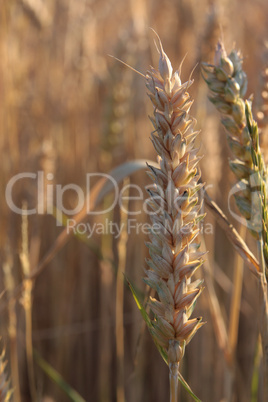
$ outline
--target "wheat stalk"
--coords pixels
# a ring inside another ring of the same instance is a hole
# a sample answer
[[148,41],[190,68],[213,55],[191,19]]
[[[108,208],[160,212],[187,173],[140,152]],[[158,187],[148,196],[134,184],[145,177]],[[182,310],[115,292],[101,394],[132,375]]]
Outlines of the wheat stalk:
[[195,302],[202,290],[202,280],[191,282],[192,275],[202,264],[202,253],[198,251],[199,246],[196,242],[196,238],[199,233],[198,223],[202,217],[199,213],[202,205],[198,202],[197,192],[203,186],[198,183],[200,175],[196,166],[200,158],[196,155],[198,151],[194,144],[194,140],[198,133],[194,130],[195,120],[189,113],[192,102],[187,91],[193,81],[190,79],[182,85],[180,77],[181,68],[173,73],[171,63],[164,51],[159,38],[160,48],[159,71],[151,67],[146,76],[146,84],[149,96],[154,106],[154,114],[151,118],[155,131],[151,134],[154,147],[158,154],[159,168],[150,166],[149,174],[154,182],[154,190],[148,190],[150,197],[149,204],[153,211],[150,216],[152,224],[151,228],[150,241],[147,245],[151,258],[147,260],[148,267],[145,281],[152,288],[156,290],[159,300],[150,297],[149,305],[154,314],[153,327],[152,333],[157,344],[161,346],[166,351],[168,358],[170,378],[170,401],[177,401],[177,389],[179,364],[184,354],[185,347],[199,328],[203,325],[201,317],[190,319]]
[[[11,374],[12,382],[14,389],[14,399],[19,402],[21,402],[20,391],[20,382],[18,354],[17,329],[16,299],[17,298],[13,296],[16,290],[15,286],[15,282],[13,268],[14,263],[12,254],[11,253],[9,245],[7,248],[7,256],[6,260],[3,265],[4,282],[7,293],[8,299],[8,315],[9,321],[8,328],[10,348],[10,358]],[[1,364],[3,364],[3,357],[2,360]]]
[[262,342],[264,374],[264,396],[268,396],[268,312],[267,283],[266,279],[268,260],[268,220],[266,186],[267,178],[266,168],[259,144],[258,124],[253,119],[251,102],[244,100],[247,84],[246,75],[242,68],[242,57],[235,49],[227,56],[223,44],[219,43],[216,50],[214,66],[203,62],[204,77],[212,94],[209,98],[222,115],[222,122],[226,129],[227,136],[230,147],[236,159],[230,161],[230,166],[239,181],[240,195],[235,195],[236,203],[242,215],[246,218],[249,230],[257,240],[259,248],[259,258],[261,275],[259,275],[259,295],[260,299],[259,308],[259,324]]
[[5,349],[3,348],[1,353],[0,354],[0,401],[4,402],[8,402],[10,399],[12,394],[12,390],[10,388],[10,381],[7,376],[6,371],[7,361],[5,355]]

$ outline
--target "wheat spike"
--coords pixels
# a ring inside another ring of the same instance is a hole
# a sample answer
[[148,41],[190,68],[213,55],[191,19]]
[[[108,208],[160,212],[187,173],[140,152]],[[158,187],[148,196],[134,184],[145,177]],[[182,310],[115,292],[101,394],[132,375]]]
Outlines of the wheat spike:
[[[211,92],[209,99],[215,106],[222,116],[221,120],[226,130],[229,145],[235,158],[229,162],[231,169],[239,182],[238,192],[234,195],[236,203],[242,215],[246,218],[248,227],[255,238],[263,243],[263,249],[266,265],[268,264],[268,250],[266,229],[268,226],[266,206],[266,191],[265,186],[267,174],[265,164],[260,150],[259,143],[258,127],[252,116],[250,103],[244,100],[247,87],[247,78],[242,66],[242,57],[240,53],[234,49],[228,56],[223,45],[220,41],[217,46],[215,54],[214,65],[203,63],[204,78]],[[255,192],[261,187],[261,195]]]
[[230,163],[230,167],[239,181],[245,182],[245,188],[240,196],[235,195],[236,202],[239,209],[243,216],[249,221],[251,217],[251,208],[252,194],[249,181],[250,175],[254,173],[252,169],[251,144],[251,139],[246,125],[245,106],[244,98],[247,86],[247,78],[242,68],[242,58],[239,52],[234,50],[227,56],[224,46],[220,41],[216,49],[214,61],[214,65],[203,63],[204,78],[211,92],[209,99],[215,106],[222,116],[221,120],[226,130],[229,145],[235,157]]
[[146,283],[157,292],[159,300],[151,298],[149,304],[155,316],[153,322],[153,335],[157,343],[167,351],[170,374],[171,401],[176,401],[179,363],[183,356],[185,347],[199,328],[203,325],[201,317],[190,319],[194,304],[202,291],[201,280],[191,282],[192,275],[202,263],[202,254],[198,250],[199,245],[195,242],[199,232],[198,223],[201,218],[200,211],[201,205],[198,200],[197,193],[201,186],[198,182],[200,175],[197,166],[199,159],[195,145],[194,140],[198,133],[194,131],[195,121],[189,113],[192,102],[187,91],[193,81],[190,79],[182,85],[180,77],[180,70],[173,73],[172,65],[164,51],[159,39],[160,50],[159,69],[151,68],[146,75],[146,84],[149,96],[154,106],[154,114],[151,118],[155,130],[152,134],[152,142],[158,154],[159,168],[149,166],[150,170],[149,174],[154,182],[154,190],[149,190],[152,212],[150,216],[152,224],[151,229],[149,248],[150,257],[147,261],[148,266]]

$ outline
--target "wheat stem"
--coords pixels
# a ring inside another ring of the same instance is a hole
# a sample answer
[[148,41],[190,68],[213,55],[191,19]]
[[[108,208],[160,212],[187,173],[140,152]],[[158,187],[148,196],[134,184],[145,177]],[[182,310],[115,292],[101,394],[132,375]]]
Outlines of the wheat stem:
[[118,243],[118,255],[119,259],[118,266],[116,281],[116,318],[115,316],[116,324],[116,343],[117,365],[117,402],[125,402],[124,381],[124,322],[123,318],[124,308],[124,276],[126,267],[127,247],[128,235],[127,226],[128,214],[124,211],[128,211],[129,180],[124,180],[124,188],[126,188],[125,195],[125,200],[120,211],[120,224],[123,229]]
[[13,391],[10,386],[10,381],[7,374],[6,375],[6,370],[7,362],[5,354],[5,348],[2,348],[2,350],[0,353],[0,401],[6,402],[10,401],[11,396],[13,392]]
[[265,274],[266,270],[265,259],[264,261],[263,246],[263,241],[261,237],[257,242],[258,250],[258,258],[260,262],[260,267],[262,274],[263,272],[264,278],[264,282],[267,282],[266,276]]
[[33,401],[37,399],[37,395],[35,383],[35,374],[33,356],[32,330],[32,294],[33,284],[31,280],[25,280],[24,302],[25,316],[25,336],[26,346],[27,364],[29,380],[29,385],[31,397]]
[[[29,386],[31,397],[33,401],[37,400],[37,395],[35,381],[35,374],[33,356],[32,331],[32,292],[34,285],[34,281],[31,279],[29,279],[30,271],[31,271],[29,255],[28,238],[28,222],[27,215],[23,213],[22,218],[22,250],[20,254],[20,258],[23,272],[24,276],[24,290],[22,296],[21,302],[23,306],[25,313],[25,335],[27,363],[28,374],[29,380]],[[23,210],[27,210],[27,205],[23,203]]]
[[8,310],[9,322],[8,327],[10,347],[10,352],[11,374],[12,382],[14,389],[14,398],[17,402],[21,402],[20,391],[20,384],[19,365],[18,358],[17,335],[17,324],[16,305],[16,301],[11,295],[13,294],[15,287],[14,279],[12,271],[13,260],[10,252],[8,250],[8,256],[7,260],[3,265],[4,279],[6,288],[9,296],[8,305]]
[[169,366],[169,373],[170,391],[170,402],[178,402],[178,377],[179,367],[179,363],[170,363]]

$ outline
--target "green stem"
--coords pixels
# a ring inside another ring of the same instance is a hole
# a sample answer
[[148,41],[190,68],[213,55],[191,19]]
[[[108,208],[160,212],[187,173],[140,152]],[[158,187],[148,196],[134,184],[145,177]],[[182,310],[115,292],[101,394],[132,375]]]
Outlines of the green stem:
[[258,243],[258,252],[259,260],[261,271],[263,274],[264,278],[264,282],[268,282],[266,280],[266,266],[264,258],[263,249],[263,240],[261,236],[260,239],[257,243]]
[[170,391],[170,402],[178,402],[178,376],[179,368],[179,364],[178,362],[176,363],[169,363],[169,373]]

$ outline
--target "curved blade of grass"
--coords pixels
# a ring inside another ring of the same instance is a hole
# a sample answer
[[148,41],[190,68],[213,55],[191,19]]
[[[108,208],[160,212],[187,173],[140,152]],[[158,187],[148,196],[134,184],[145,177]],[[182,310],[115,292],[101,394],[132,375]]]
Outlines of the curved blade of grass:
[[[77,238],[87,245],[90,250],[97,256],[99,260],[104,260],[105,258],[102,253],[101,249],[97,243],[97,242],[92,239],[93,238],[88,238],[86,234],[84,233],[79,233],[78,231],[74,231],[73,236]],[[60,210],[60,214],[62,217],[61,222],[62,226],[63,226],[67,227],[69,217],[66,215],[61,211]],[[53,215],[55,219],[59,216],[58,210],[55,206],[53,210]]]
[[[139,299],[137,292],[132,284],[128,278],[126,278],[128,284],[133,296],[138,308],[140,311],[145,322],[146,322],[148,329],[152,336],[151,330],[153,329],[153,324],[150,318],[142,304]],[[179,372],[178,378],[180,382],[185,389],[192,398],[197,402],[201,402],[201,401],[193,392],[181,374]],[[168,366],[168,360],[167,355],[164,349],[156,343],[154,337],[152,337],[157,348],[163,359]]]
[[[77,224],[83,221],[87,215],[88,211],[93,211],[100,203],[103,199],[113,188],[111,181],[106,177],[104,177],[96,183],[92,189],[86,196],[85,204],[81,211],[72,218]],[[33,269],[30,275],[30,279],[33,279],[39,275],[47,265],[55,256],[62,248],[67,242],[72,235],[72,231],[68,232],[67,228],[64,228],[54,242],[51,248],[43,258],[35,269]],[[143,169],[147,168],[147,163],[155,166],[155,162],[151,161],[141,160],[136,160],[128,162],[122,164],[118,167],[109,172],[108,176],[113,178],[117,184],[122,182],[125,178],[137,171]]]
[[[113,259],[109,257],[104,256],[101,250],[101,249],[97,243],[93,238],[88,238],[86,234],[77,232],[76,230],[73,234],[73,235],[84,243],[85,243],[88,248],[95,254],[100,261],[106,261],[110,263],[114,271],[116,271],[116,265]],[[61,211],[60,213],[62,217],[61,224],[66,227],[68,223],[68,216],[66,215]],[[58,216],[56,207],[54,207],[53,216],[56,218]]]
[[[110,181],[104,177],[97,182],[86,196],[85,204],[81,211],[73,217],[77,224],[83,221],[87,215],[88,207],[90,211],[93,211],[107,194],[113,189]],[[68,241],[72,237],[73,233],[65,228],[58,236],[51,247],[38,264],[31,272],[28,279],[35,279],[53,259],[56,255],[64,246]],[[108,175],[112,177],[119,185],[122,181],[127,177],[139,170],[148,168],[147,163],[153,166],[157,166],[157,162],[152,161],[141,160],[135,160],[121,164],[120,166],[110,171]],[[9,299],[17,299],[20,297],[23,287],[22,283],[17,286],[12,295]],[[7,307],[7,303],[4,303],[0,309],[0,312]]]
[[63,378],[48,362],[44,360],[36,350],[34,350],[34,358],[37,363],[40,367],[47,375],[50,379],[54,381],[70,399],[71,401],[76,402],[86,402],[86,400],[76,391],[66,382]]

